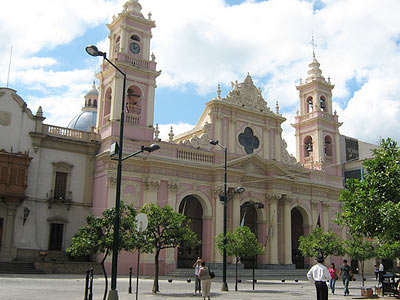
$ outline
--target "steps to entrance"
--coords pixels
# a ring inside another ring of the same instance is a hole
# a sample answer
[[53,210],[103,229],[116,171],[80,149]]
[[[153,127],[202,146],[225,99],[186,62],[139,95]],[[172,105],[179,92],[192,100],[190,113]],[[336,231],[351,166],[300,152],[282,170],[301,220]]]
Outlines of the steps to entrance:
[[0,274],[45,274],[43,271],[36,269],[33,263],[27,262],[0,262]]
[[[255,269],[255,277],[258,279],[293,279],[306,280],[307,269]],[[179,277],[190,277],[194,276],[194,269],[182,268],[178,268],[168,273],[168,276]],[[253,269],[245,269],[241,268],[243,269],[238,269],[238,277],[245,278],[251,278],[253,273]],[[222,269],[218,268],[214,269],[210,268],[216,275],[216,277],[222,277]],[[235,277],[235,271],[230,268],[227,271],[227,277]]]

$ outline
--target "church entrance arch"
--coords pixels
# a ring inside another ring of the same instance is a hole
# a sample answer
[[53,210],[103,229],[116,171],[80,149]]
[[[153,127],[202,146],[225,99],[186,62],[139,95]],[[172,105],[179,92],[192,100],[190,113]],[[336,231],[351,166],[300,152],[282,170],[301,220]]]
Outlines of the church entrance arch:
[[304,230],[306,218],[306,213],[300,207],[296,207],[291,210],[291,233],[292,255],[292,260],[296,267],[296,269],[304,269],[304,257],[301,253],[299,249],[299,240],[300,236],[304,236]]
[[[203,228],[203,210],[202,206],[200,202],[196,197],[192,195],[187,195],[181,202],[179,206],[179,212],[187,217],[191,220],[190,227],[195,234],[197,235],[197,239],[201,242],[202,238]],[[182,247],[178,248],[178,253],[177,268],[192,268],[192,266],[197,257],[202,257],[202,244],[200,243],[199,245],[193,248],[189,247]]]
[[[253,232],[258,238],[257,229],[257,217],[258,219],[257,212],[255,207],[255,203],[251,201],[248,201],[241,205],[240,215],[241,221],[241,225],[249,227],[252,233]],[[245,268],[247,268],[251,269],[256,266],[257,257],[246,257],[241,259],[242,262]]]

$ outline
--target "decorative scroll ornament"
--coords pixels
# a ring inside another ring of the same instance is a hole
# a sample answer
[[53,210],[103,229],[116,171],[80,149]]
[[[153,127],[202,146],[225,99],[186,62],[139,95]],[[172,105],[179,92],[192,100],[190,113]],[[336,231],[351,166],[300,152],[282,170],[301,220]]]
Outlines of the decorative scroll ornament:
[[191,138],[180,143],[188,146],[192,146],[199,149],[200,148],[209,150],[211,147],[210,142],[212,130],[212,124],[206,122],[203,127],[202,134],[198,136],[194,134]]
[[301,165],[297,162],[296,158],[291,155],[287,150],[287,143],[284,138],[281,141],[281,162],[291,165]]
[[227,97],[222,99],[222,101],[225,101],[235,105],[260,112],[271,112],[270,108],[267,106],[267,102],[263,98],[261,93],[261,89],[257,88],[254,84],[252,79],[250,75],[248,74],[244,81],[239,84],[238,82],[232,83],[232,89],[229,93]]

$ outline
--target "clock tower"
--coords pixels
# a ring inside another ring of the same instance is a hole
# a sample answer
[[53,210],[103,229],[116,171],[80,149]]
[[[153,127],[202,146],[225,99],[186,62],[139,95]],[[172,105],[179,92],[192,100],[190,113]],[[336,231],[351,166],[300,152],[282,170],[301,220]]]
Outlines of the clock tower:
[[319,169],[327,171],[331,175],[341,176],[340,164],[339,129],[342,123],[338,122],[338,118],[336,111],[332,113],[332,90],[334,86],[330,81],[329,77],[327,81],[322,75],[319,63],[313,54],[313,60],[309,65],[309,72],[304,83],[300,78],[300,84],[296,87],[299,91],[300,101],[300,110],[295,118],[295,123],[291,125],[295,128],[297,161],[301,163],[306,167],[312,169]]
[[133,140],[151,141],[153,137],[154,100],[156,83],[156,77],[161,74],[156,69],[155,55],[150,55],[151,30],[155,27],[155,23],[151,18],[151,14],[146,18],[142,15],[140,3],[136,0],[128,0],[123,7],[123,11],[113,18],[111,23],[107,25],[110,32],[109,37],[109,47],[108,58],[121,70],[126,74],[126,88],[123,92],[123,76],[104,59],[97,77],[100,81],[99,98],[99,105],[97,119],[97,125],[102,141],[110,136],[119,136],[119,126],[122,104],[122,93],[125,93],[125,118],[124,137]]

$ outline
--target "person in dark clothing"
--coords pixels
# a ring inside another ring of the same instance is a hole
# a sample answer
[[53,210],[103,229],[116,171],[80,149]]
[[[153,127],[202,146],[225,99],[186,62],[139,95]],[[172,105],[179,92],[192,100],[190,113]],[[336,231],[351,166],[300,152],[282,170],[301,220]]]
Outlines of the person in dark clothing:
[[340,268],[339,274],[339,278],[342,278],[343,283],[344,287],[344,296],[349,295],[349,288],[348,288],[350,280],[353,279],[354,279],[353,272],[352,274],[351,268],[348,264],[347,260],[345,259],[344,258],[342,266]]

